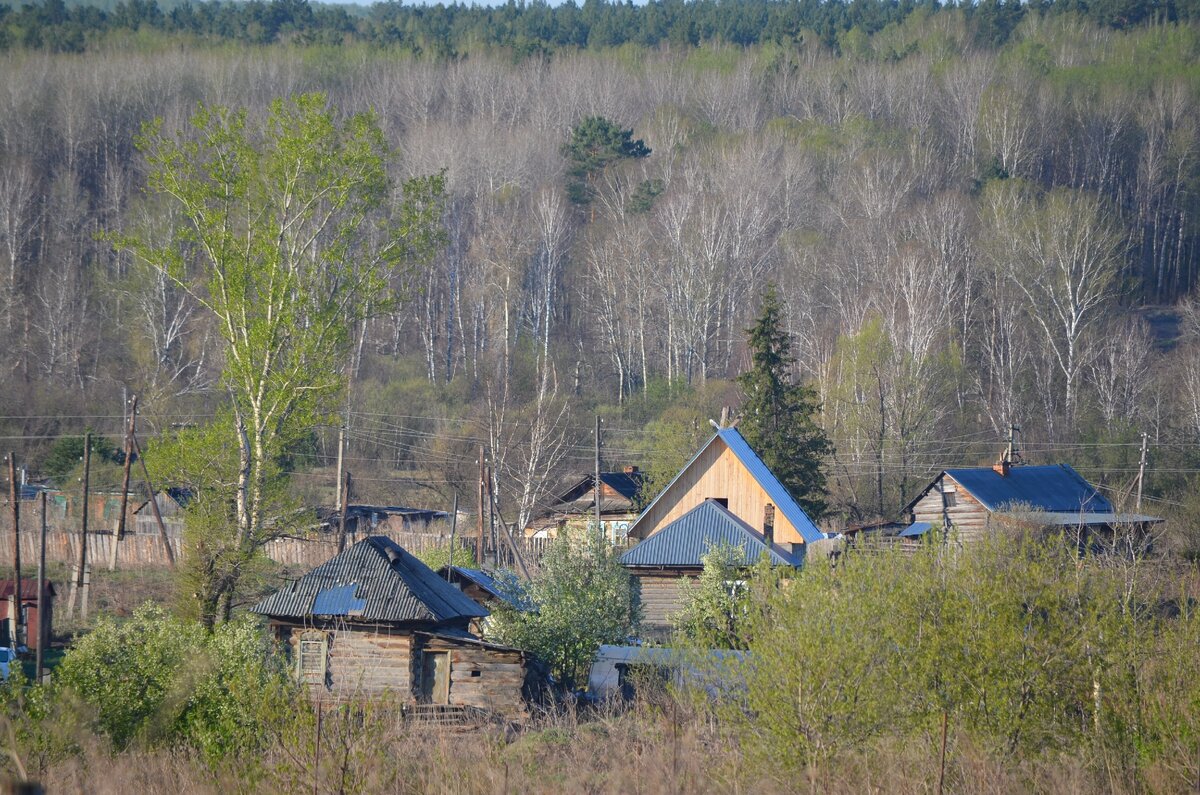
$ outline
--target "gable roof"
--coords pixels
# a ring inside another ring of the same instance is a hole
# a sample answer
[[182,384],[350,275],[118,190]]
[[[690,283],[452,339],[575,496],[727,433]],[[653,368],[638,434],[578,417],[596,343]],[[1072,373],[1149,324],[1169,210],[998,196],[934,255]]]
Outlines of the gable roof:
[[625,552],[620,559],[621,564],[630,567],[703,567],[702,557],[711,547],[722,544],[737,547],[742,551],[742,565],[749,566],[756,564],[765,551],[774,565],[800,566],[802,559],[785,551],[777,545],[768,545],[763,536],[720,504],[712,500],[706,500]]
[[276,618],[304,618],[318,616],[346,616],[365,621],[434,623],[488,616],[489,612],[436,574],[427,566],[390,539],[382,536],[370,536],[267,597],[252,608],[252,612]]
[[1112,513],[1114,509],[1110,501],[1067,464],[1033,466],[1025,465],[1012,466],[1004,476],[989,467],[959,468],[944,470],[949,475],[991,512],[1025,508],[1047,512],[1065,512]]
[[[515,599],[496,580],[493,576],[482,570],[456,566],[446,566],[440,568],[437,572],[439,577],[446,578],[450,581],[454,578],[474,584],[497,600],[504,601],[516,609],[524,611],[528,609],[528,605],[522,603],[520,599]],[[447,578],[448,573],[453,576]]]
[[675,477],[646,508],[631,527],[631,532],[646,514],[667,494],[682,476],[709,447],[719,441],[727,446],[751,476],[770,497],[777,510],[790,522],[807,544],[824,539],[826,535],[817,528],[801,507],[734,427],[719,428]]
[[[555,503],[571,503],[584,498],[593,498],[595,475],[591,473],[576,474],[563,477],[553,492]],[[603,484],[609,487],[624,499],[631,502],[636,499],[638,491],[645,480],[645,475],[639,471],[631,472],[617,471],[615,472],[600,472],[600,479]]]

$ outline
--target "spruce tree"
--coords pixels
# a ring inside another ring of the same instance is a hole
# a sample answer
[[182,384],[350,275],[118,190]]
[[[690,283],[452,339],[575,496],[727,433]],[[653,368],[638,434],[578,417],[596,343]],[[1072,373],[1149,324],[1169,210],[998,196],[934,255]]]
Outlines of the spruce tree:
[[757,454],[814,521],[827,510],[823,463],[833,448],[817,421],[819,405],[815,389],[795,381],[794,372],[795,360],[791,350],[791,339],[783,325],[782,317],[784,306],[774,285],[769,285],[763,297],[762,310],[754,326],[748,330],[752,366],[736,379],[746,398],[741,408],[738,429]]

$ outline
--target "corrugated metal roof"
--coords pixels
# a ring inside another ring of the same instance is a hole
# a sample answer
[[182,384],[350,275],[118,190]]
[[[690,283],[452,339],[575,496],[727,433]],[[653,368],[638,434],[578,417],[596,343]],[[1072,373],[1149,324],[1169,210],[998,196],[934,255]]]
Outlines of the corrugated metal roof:
[[1078,512],[1112,513],[1113,505],[1070,466],[1065,464],[1035,466],[1015,465],[1003,476],[989,467],[950,469],[944,471],[991,511],[1027,508],[1047,512]]
[[735,428],[722,428],[696,453],[667,486],[642,513],[631,527],[631,533],[648,511],[671,490],[674,485],[711,444],[719,440],[729,448],[756,481],[771,498],[776,508],[796,529],[806,544],[825,539],[825,534],[819,530],[787,490],[778,480]]
[[932,524],[925,522],[915,522],[898,534],[901,537],[917,537],[926,533],[932,529]]
[[1046,526],[1058,526],[1067,527],[1149,524],[1163,522],[1162,518],[1139,514],[1106,512],[1031,512],[1025,517],[1018,511],[1012,515],[1018,518],[1025,518],[1032,522]]
[[718,503],[708,499],[622,554],[621,564],[631,567],[702,567],[701,557],[713,546],[724,544],[739,548],[742,552],[742,563],[747,566],[756,565],[764,552],[768,553],[772,563],[777,565],[798,566],[803,561],[777,545],[768,547],[763,536]]
[[[492,576],[482,570],[453,566],[452,568],[453,574],[476,585],[497,599],[507,603],[516,609],[524,611],[530,609],[530,605],[513,598]],[[437,571],[439,577],[445,578],[451,567],[445,566]]]
[[353,615],[361,620],[388,622],[438,622],[488,616],[488,611],[441,578],[428,567],[390,539],[380,536],[372,536],[361,540],[345,551],[264,599],[251,610],[256,613],[279,618],[300,618],[325,615]]

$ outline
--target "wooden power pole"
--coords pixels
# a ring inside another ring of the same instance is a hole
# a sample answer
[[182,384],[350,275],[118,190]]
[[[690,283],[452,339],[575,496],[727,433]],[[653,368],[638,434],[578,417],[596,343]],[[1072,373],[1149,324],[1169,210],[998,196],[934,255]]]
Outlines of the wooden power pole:
[[482,566],[484,551],[484,520],[485,470],[484,446],[480,444],[479,449],[479,470],[477,520],[476,564]]
[[83,455],[83,485],[81,507],[81,524],[79,548],[79,553],[73,579],[70,601],[68,608],[68,615],[73,615],[77,600],[79,601],[81,615],[86,618],[86,596],[83,596],[83,589],[86,581],[85,574],[87,563],[87,538],[89,514],[90,482],[90,462],[91,436],[90,432],[85,434],[85,439]]
[[47,520],[47,493],[43,489],[40,494],[40,536],[38,562],[37,587],[37,611],[36,682],[41,683],[43,677],[44,663],[44,648],[47,638],[45,615],[46,604],[45,599],[45,571]]
[[121,489],[120,508],[117,527],[113,537],[112,546],[110,551],[109,570],[115,570],[118,556],[118,548],[125,532],[126,518],[133,451],[132,441],[136,426],[137,403],[138,399],[136,395],[131,400],[128,412],[124,452],[123,476]]
[[19,507],[20,489],[17,479],[15,460],[15,453],[10,451],[8,456],[10,484],[10,495],[12,516],[13,538],[14,590],[12,612],[13,619],[12,624],[14,632],[14,646],[20,646],[23,619],[23,613],[21,609],[21,572],[20,539],[20,514]]
[[346,539],[346,524],[348,504],[350,499],[351,479],[351,474],[347,471],[344,478],[344,484],[342,488],[339,503],[339,536],[337,549],[338,555],[344,551]]
[[601,437],[601,420],[598,413],[595,418],[594,471],[594,492],[595,518],[597,525],[597,533],[603,534],[601,503],[601,470],[600,459]]
[[1148,440],[1148,434],[1142,432],[1140,458],[1138,474],[1135,510],[1140,513],[1142,508],[1143,486],[1147,456]]
[[150,504],[159,530],[160,538],[163,544],[169,567],[174,570],[176,564],[173,551],[157,501],[157,496],[150,480],[149,473],[139,444],[135,435],[131,436],[132,449],[140,464],[146,489],[150,496]]

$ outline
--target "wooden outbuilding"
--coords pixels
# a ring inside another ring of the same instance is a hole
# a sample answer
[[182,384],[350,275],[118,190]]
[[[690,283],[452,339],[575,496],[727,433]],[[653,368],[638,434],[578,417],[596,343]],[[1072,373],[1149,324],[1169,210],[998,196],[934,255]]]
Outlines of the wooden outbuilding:
[[489,612],[390,539],[371,535],[258,603],[252,611],[267,616],[272,633],[290,652],[297,677],[307,684],[313,696],[325,700],[350,700],[390,695],[403,704],[480,710],[511,721],[528,716],[527,703],[539,692],[541,667],[523,651],[485,642],[467,631],[471,621],[487,616]]
[[[21,578],[21,588],[20,609],[23,615],[26,637],[21,638],[29,649],[34,650],[44,643],[48,643],[52,630],[54,602],[57,592],[52,582],[48,580],[44,581],[43,601],[45,612],[45,622],[42,628],[42,637],[38,636],[38,591],[36,578]],[[12,609],[14,601],[15,582],[10,579],[0,580],[0,624],[3,628],[4,639],[11,645],[11,639],[16,637],[16,612]]]

